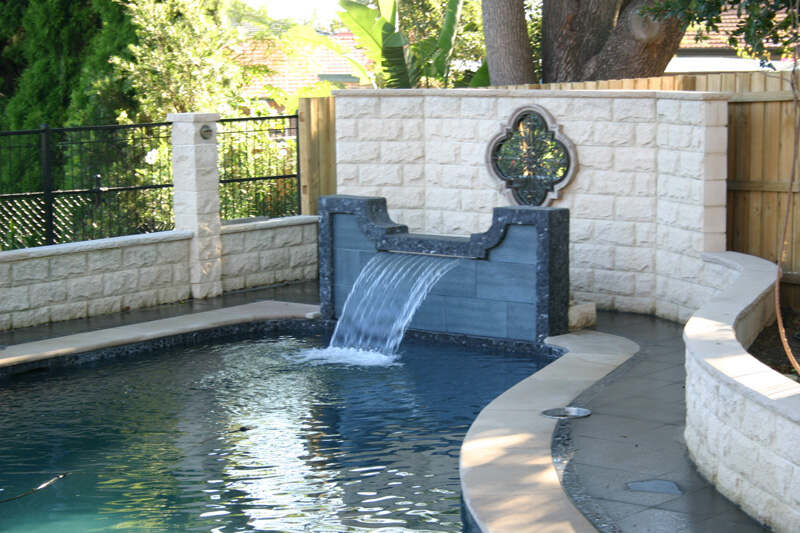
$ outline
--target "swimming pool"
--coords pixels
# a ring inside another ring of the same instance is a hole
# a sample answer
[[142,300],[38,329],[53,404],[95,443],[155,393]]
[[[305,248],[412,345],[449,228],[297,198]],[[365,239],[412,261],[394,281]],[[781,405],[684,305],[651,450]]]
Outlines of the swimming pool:
[[352,531],[367,530],[460,531],[458,456],[461,440],[478,411],[501,392],[551,361],[551,357],[470,352],[460,347],[403,342],[398,360],[368,360],[369,365],[309,359],[307,350],[327,345],[324,336],[268,338],[167,350],[157,354],[21,376],[0,385],[0,500],[14,497],[61,473],[69,474],[39,492],[0,505],[0,530],[13,532],[62,531]]

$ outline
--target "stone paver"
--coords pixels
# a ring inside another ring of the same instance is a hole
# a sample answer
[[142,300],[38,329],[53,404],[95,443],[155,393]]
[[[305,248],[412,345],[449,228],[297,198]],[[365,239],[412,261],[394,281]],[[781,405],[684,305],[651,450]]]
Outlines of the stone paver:
[[[767,530],[716,491],[710,483],[701,477],[689,459],[683,437],[685,409],[684,366],[684,349],[681,325],[652,317],[620,313],[599,313],[597,329],[602,332],[625,336],[641,345],[641,351],[609,376],[584,392],[572,403],[592,409],[591,417],[561,423],[556,432],[555,458],[563,467],[563,486],[599,531],[628,533],[663,532],[754,532]],[[632,491],[626,483],[656,479],[675,482],[681,490],[681,494]]]

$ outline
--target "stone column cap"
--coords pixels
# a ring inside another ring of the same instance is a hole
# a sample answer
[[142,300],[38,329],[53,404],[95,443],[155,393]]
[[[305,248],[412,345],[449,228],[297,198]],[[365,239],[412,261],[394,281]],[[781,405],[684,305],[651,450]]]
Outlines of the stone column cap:
[[171,113],[167,114],[167,122],[173,122],[200,123],[203,122],[216,122],[221,118],[219,113],[198,113]]

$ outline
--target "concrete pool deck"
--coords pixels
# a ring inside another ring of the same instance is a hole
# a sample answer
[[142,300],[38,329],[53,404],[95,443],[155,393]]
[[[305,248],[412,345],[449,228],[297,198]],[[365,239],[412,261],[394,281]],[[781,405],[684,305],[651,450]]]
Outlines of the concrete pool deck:
[[[739,532],[764,530],[700,478],[688,458],[682,441],[683,405],[683,347],[680,325],[647,316],[599,312],[597,331],[585,331],[554,338],[553,342],[571,351],[565,356],[506,392],[484,409],[465,440],[461,466],[466,462],[469,505],[489,505],[491,522],[482,524],[489,531],[606,531],[637,532],[714,531]],[[301,318],[315,311],[313,283],[245,292],[203,302],[191,302],[97,319],[84,319],[0,334],[0,367],[169,335],[251,321],[294,317]],[[594,411],[590,418],[557,423],[540,415],[541,409],[569,404],[586,406]],[[654,479],[674,481],[683,493],[675,494],[630,491],[625,483]],[[559,482],[559,469],[563,474],[563,487]],[[551,447],[554,426],[556,446]]]

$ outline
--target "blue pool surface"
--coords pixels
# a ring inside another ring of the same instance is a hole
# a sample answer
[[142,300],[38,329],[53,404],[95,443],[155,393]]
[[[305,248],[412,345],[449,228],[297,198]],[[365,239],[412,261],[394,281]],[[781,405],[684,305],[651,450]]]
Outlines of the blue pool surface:
[[0,384],[0,501],[21,494],[63,472],[69,475],[32,495],[0,504],[0,531],[11,533],[121,531],[290,531],[294,532],[395,531],[461,531],[458,456],[461,441],[476,413],[497,395],[551,361],[548,357],[472,353],[452,346],[403,343],[399,359],[366,366],[311,358],[306,350],[325,346],[325,338],[282,337],[182,348],[142,357],[84,365],[76,368],[16,376]]

